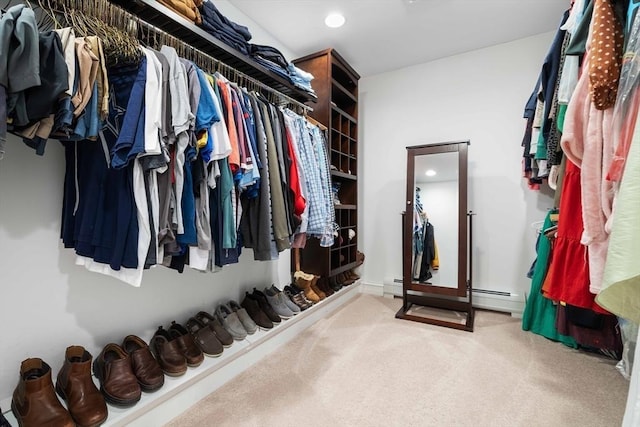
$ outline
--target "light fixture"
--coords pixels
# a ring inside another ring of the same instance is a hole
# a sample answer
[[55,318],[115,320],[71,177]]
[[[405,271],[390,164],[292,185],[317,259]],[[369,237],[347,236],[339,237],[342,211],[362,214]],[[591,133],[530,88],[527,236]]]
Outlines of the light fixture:
[[438,173],[435,170],[431,169],[430,169],[425,172],[425,174],[426,176],[431,177],[435,176]]
[[345,21],[346,21],[344,16],[340,13],[335,12],[337,13],[330,13],[325,19],[325,23],[328,27],[333,28],[338,28],[344,25]]

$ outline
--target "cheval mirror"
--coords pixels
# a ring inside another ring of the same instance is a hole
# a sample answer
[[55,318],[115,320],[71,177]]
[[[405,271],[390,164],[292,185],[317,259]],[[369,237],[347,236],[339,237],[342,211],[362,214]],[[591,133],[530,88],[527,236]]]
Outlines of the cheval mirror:
[[402,230],[403,258],[403,307],[396,313],[397,318],[427,323],[469,331],[473,331],[474,315],[472,304],[471,265],[471,225],[472,213],[467,211],[467,153],[469,141],[457,141],[407,147],[407,166],[406,199]]

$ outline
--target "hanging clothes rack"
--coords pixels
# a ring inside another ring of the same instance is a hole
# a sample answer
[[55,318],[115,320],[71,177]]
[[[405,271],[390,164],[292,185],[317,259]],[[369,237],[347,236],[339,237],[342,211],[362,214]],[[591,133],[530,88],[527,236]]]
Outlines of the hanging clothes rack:
[[175,48],[179,55],[194,62],[197,66],[206,71],[212,73],[218,72],[233,83],[264,95],[270,102],[279,106],[288,107],[293,110],[302,113],[313,111],[313,108],[230,66],[220,60],[185,42],[130,12],[106,0],[30,0],[46,12],[50,13],[53,21],[58,24],[55,14],[63,18],[65,22],[69,12],[76,10],[85,15],[102,20],[106,24],[132,36],[150,47],[157,48],[164,44]]

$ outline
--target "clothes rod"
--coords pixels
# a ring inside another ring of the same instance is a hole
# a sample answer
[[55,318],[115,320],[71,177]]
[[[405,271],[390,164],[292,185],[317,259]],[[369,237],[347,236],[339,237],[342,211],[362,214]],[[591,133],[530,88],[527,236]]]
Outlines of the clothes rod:
[[143,42],[148,44],[157,43],[166,44],[175,48],[181,56],[191,60],[202,69],[212,73],[217,71],[230,81],[241,86],[245,85],[256,91],[260,90],[272,96],[267,98],[274,103],[295,107],[303,112],[312,112],[313,108],[232,67],[208,54],[184,42],[176,37],[117,5],[105,0],[41,0],[33,2],[44,8],[49,8],[52,12],[64,15],[66,8],[75,9],[95,18],[102,19],[107,18],[107,23],[111,25],[114,20],[129,23],[120,29],[134,35],[137,39],[146,38]]

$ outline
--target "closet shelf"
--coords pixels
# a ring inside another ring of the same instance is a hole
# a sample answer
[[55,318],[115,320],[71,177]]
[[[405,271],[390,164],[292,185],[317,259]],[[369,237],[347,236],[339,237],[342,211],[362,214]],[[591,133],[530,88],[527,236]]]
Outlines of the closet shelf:
[[225,44],[188,20],[155,0],[109,0],[113,3],[136,15],[145,21],[219,60],[225,64],[300,102],[316,101],[316,96],[295,87],[292,83],[253,60],[252,58]]
[[335,210],[356,210],[356,205],[352,204],[342,204],[338,205],[334,205]]
[[355,268],[358,266],[357,262],[353,261],[355,262],[348,263],[336,268],[331,270],[330,275],[330,276],[334,276],[336,275]]
[[334,128],[331,128],[332,132],[344,138],[349,140],[350,142],[355,143],[357,142],[356,139],[345,134],[339,130]]
[[[346,173],[339,171],[332,170],[331,173],[332,176],[355,181],[358,179],[355,175]],[[346,206],[344,205],[336,205],[336,209],[340,206]]]
[[342,85],[334,78],[332,78],[332,84],[342,95],[342,97],[346,97],[349,101],[353,103],[357,103],[357,98],[346,88]]
[[338,113],[342,116],[350,121],[354,124],[357,124],[357,120],[351,115],[345,112],[345,111],[334,105],[331,106],[331,107],[333,111],[337,112]]

